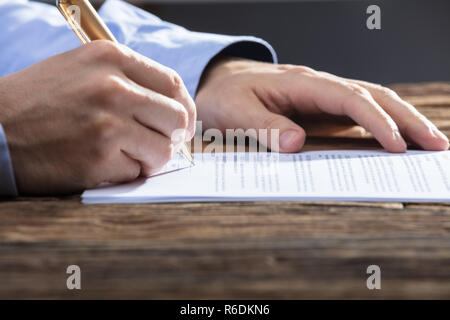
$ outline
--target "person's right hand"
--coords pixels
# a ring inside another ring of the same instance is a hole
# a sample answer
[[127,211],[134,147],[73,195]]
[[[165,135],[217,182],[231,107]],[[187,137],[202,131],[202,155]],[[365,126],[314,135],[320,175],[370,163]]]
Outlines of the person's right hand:
[[176,129],[186,129],[188,133],[184,139],[191,140],[195,130],[196,111],[194,103],[176,72],[130,50],[123,46],[106,41],[96,41],[79,48],[50,58],[28,68],[0,79],[0,119],[5,131],[19,193],[26,194],[57,194],[73,192],[92,187],[102,182],[119,182],[130,181],[141,175],[147,176],[159,169],[171,158],[174,148],[171,138]]

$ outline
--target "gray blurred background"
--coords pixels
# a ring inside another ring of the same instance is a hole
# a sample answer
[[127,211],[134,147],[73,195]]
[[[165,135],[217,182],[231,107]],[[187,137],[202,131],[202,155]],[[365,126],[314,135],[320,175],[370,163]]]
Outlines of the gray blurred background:
[[[371,1],[360,0],[308,1],[297,0],[285,1],[249,0],[245,1],[223,0],[165,0],[129,1],[144,8],[165,20],[182,25],[192,30],[230,34],[244,34],[262,37],[271,43],[277,51],[281,63],[292,63],[305,65],[347,77],[363,79],[379,83],[437,81],[450,81],[450,0],[393,0]],[[366,25],[366,9],[371,3],[381,7],[381,30],[367,30]],[[97,7],[104,1],[92,1]]]

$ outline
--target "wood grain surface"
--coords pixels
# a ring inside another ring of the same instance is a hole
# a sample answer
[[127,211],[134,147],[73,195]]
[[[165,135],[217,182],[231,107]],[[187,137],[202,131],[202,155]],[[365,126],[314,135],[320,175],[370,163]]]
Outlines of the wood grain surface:
[[[7,299],[63,298],[72,299],[110,298],[131,299],[216,299],[383,298],[450,298],[450,204],[441,204],[280,202],[81,205],[79,195],[58,198],[33,198],[3,199],[0,203],[0,298]],[[450,135],[450,84],[442,83],[421,84],[402,84],[391,86],[404,98],[414,104]],[[348,139],[343,135],[328,137],[319,132],[307,141],[306,150],[320,149],[379,148],[378,144],[367,136],[356,138],[353,132]],[[79,265],[82,273],[82,290],[66,290],[66,267],[73,264]],[[366,286],[366,269],[371,263],[381,267],[381,290],[368,290]]]

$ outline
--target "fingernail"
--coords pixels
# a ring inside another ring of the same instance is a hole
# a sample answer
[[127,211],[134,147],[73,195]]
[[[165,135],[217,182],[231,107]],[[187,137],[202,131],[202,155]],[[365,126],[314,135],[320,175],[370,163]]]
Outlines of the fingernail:
[[434,136],[442,139],[446,141],[447,142],[449,142],[449,140],[447,136],[443,133],[436,127],[435,128],[434,126],[430,128]]
[[404,149],[407,149],[407,145],[405,141],[401,135],[399,131],[395,130],[394,129],[393,136],[394,140],[398,141],[398,143],[400,143]]
[[299,134],[297,131],[293,130],[289,130],[282,133],[282,135],[280,137],[280,145],[282,149],[292,149],[292,147],[295,147],[296,140],[297,142],[299,138]]

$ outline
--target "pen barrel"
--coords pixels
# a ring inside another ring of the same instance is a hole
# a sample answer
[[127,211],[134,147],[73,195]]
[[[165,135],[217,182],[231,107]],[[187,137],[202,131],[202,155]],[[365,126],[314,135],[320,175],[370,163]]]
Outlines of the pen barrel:
[[57,0],[56,3],[58,8],[69,23],[74,30],[78,37],[82,36],[86,39],[81,39],[84,43],[96,40],[109,40],[117,42],[114,36],[104,23],[94,8],[88,0]]

